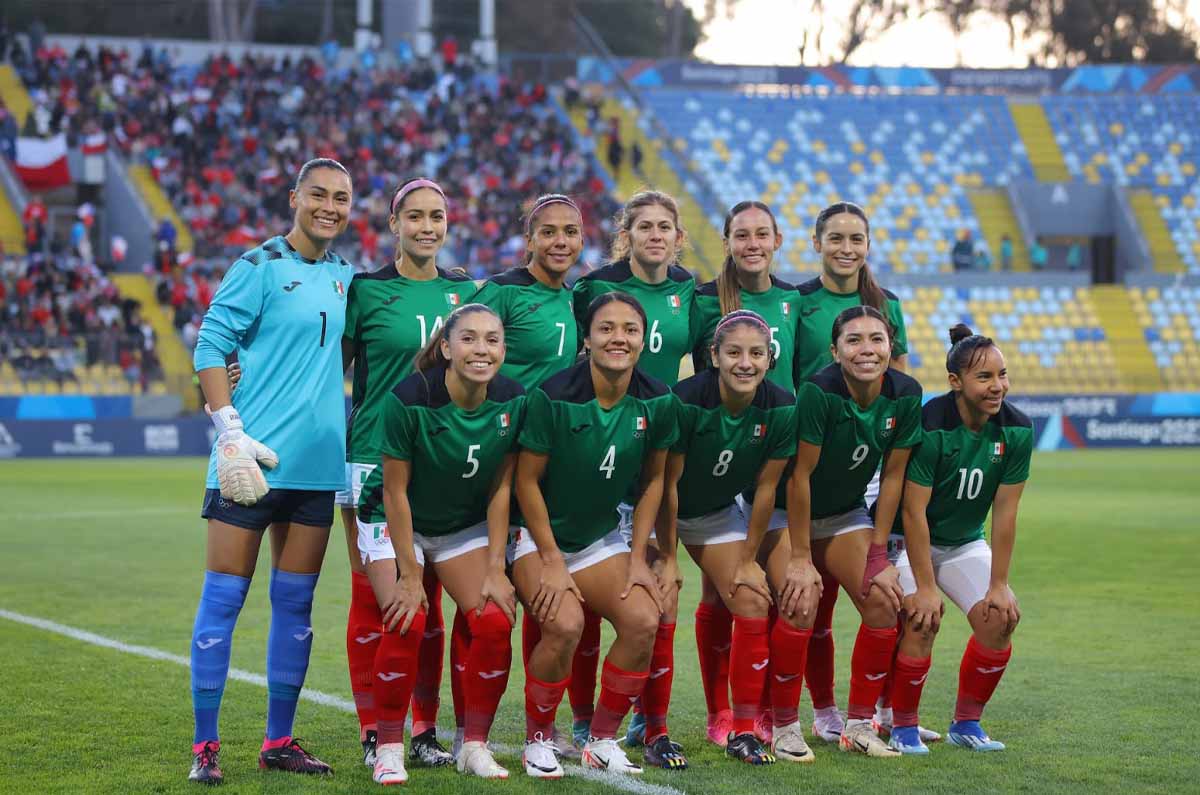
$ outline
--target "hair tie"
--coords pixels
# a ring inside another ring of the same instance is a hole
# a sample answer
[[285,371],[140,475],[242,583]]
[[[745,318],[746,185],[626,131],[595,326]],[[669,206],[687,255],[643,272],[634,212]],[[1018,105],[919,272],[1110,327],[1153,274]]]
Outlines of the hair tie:
[[769,335],[770,331],[769,327],[763,318],[754,313],[747,312],[746,314],[739,314],[731,313],[719,322],[714,331],[714,338],[725,327],[730,324],[742,320],[746,320],[761,328],[765,332]]
[[418,189],[427,188],[434,190],[445,200],[446,198],[444,191],[437,183],[425,178],[418,178],[405,183],[396,193],[391,203],[390,214],[395,215],[397,208],[406,196],[410,193]]
[[537,202],[529,212],[525,220],[524,229],[526,236],[530,236],[532,219],[540,210],[551,204],[558,203],[566,204],[575,210],[582,218],[582,212],[573,200],[568,197],[560,195],[554,195]]

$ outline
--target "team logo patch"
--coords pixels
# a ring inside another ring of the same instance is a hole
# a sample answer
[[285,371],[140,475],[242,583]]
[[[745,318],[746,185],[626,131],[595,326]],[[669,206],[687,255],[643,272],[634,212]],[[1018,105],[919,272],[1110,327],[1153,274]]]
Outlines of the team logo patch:
[[498,436],[502,437],[507,436],[511,422],[511,418],[509,412],[504,412],[497,416]]
[[448,305],[453,306],[458,306],[461,302],[460,296],[456,293],[446,293],[446,298]]
[[679,314],[681,307],[681,298],[677,295],[667,296],[667,302],[672,311],[673,316]]
[[385,540],[390,542],[390,534],[387,525],[379,525],[374,528],[373,534],[375,543],[380,543]]
[[781,312],[784,317],[788,317],[790,314],[790,304],[786,302],[781,302]]
[[342,281],[338,280],[333,280],[331,283],[333,288],[335,292],[340,298],[345,299],[345,289]]
[[1002,442],[996,442],[993,446],[991,461],[993,463],[998,463],[1002,461],[1005,450],[1005,444]]
[[889,417],[884,419],[882,427],[883,435],[887,436],[891,434],[895,427],[895,417]]
[[751,444],[759,444],[765,435],[767,427],[765,424],[754,424],[752,431],[752,437],[750,441]]
[[643,415],[634,418],[634,438],[641,438],[644,434],[647,428],[647,422],[646,417]]

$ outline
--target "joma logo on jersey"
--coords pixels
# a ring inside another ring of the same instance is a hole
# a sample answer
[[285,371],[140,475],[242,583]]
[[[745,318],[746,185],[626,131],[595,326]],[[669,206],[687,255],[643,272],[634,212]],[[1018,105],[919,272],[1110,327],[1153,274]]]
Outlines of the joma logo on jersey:
[[633,434],[634,438],[642,438],[647,428],[647,421],[645,416],[638,416],[634,418],[634,432]]
[[1005,444],[1002,442],[996,442],[993,446],[991,461],[993,463],[998,463],[1002,461],[1005,450]]
[[343,283],[339,280],[333,280],[331,283],[333,288],[335,292],[341,299],[345,300],[345,289]]
[[503,437],[507,436],[511,422],[511,418],[509,412],[504,412],[497,416],[498,436]]
[[445,295],[448,305],[457,307],[462,302],[460,296],[456,293],[448,293]]

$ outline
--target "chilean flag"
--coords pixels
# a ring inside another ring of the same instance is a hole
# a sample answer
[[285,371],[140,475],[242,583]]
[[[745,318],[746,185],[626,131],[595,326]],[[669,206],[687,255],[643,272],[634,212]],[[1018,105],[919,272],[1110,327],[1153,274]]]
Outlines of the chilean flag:
[[107,139],[103,132],[98,132],[87,135],[82,142],[81,148],[82,154],[86,156],[103,155],[107,149]]
[[66,135],[60,134],[46,139],[29,137],[21,137],[17,139],[15,164],[17,173],[27,188],[36,191],[50,190],[71,184],[71,177],[68,165]]

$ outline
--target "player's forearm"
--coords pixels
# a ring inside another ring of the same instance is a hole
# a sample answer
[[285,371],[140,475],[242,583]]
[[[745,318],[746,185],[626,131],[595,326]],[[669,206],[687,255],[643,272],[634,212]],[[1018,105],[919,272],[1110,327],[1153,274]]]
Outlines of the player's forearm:
[[932,565],[930,536],[924,508],[914,511],[906,505],[904,515],[905,548],[917,587],[922,590],[936,589],[936,580]]
[[744,562],[756,560],[762,541],[765,536],[771,515],[774,508],[777,487],[777,483],[759,482],[754,493],[750,519],[746,538],[741,547],[740,559]]
[[793,557],[811,557],[811,484],[807,474],[800,474],[798,469],[787,482],[787,508],[789,540]]
[[[631,550],[634,555],[639,555],[644,558],[651,533],[654,529],[654,520],[659,510],[663,495],[663,475],[661,471],[655,476],[650,478],[645,482],[643,490],[634,508],[632,521],[633,527],[631,546]],[[674,550],[674,538],[672,541],[670,549]]]
[[909,449],[893,450],[884,460],[879,494],[875,508],[875,527],[872,543],[886,545],[902,498],[905,473],[909,457]]
[[518,469],[517,486],[517,498],[525,524],[543,561],[547,563],[562,559],[562,554],[554,538],[545,502],[536,479],[530,482],[528,477],[522,477]]
[[490,569],[503,571],[506,563],[505,552],[507,543],[510,520],[511,490],[511,481],[498,484],[490,499],[487,511],[488,537],[488,565]]
[[224,364],[219,366],[202,369],[197,372],[202,392],[211,411],[215,412],[231,404],[231,394],[228,374]]
[[666,557],[675,557],[677,553],[677,539],[678,491],[675,483],[664,483],[664,491],[655,525],[659,552]]
[[1007,585],[1009,581],[1009,570],[1015,544],[1016,528],[1016,506],[996,504],[993,508],[992,534],[991,538],[992,556],[992,565],[989,583],[993,586]]
[[385,481],[384,494],[384,504],[389,536],[396,558],[396,564],[402,577],[414,576],[420,568],[416,558],[410,505],[405,491],[388,487]]

